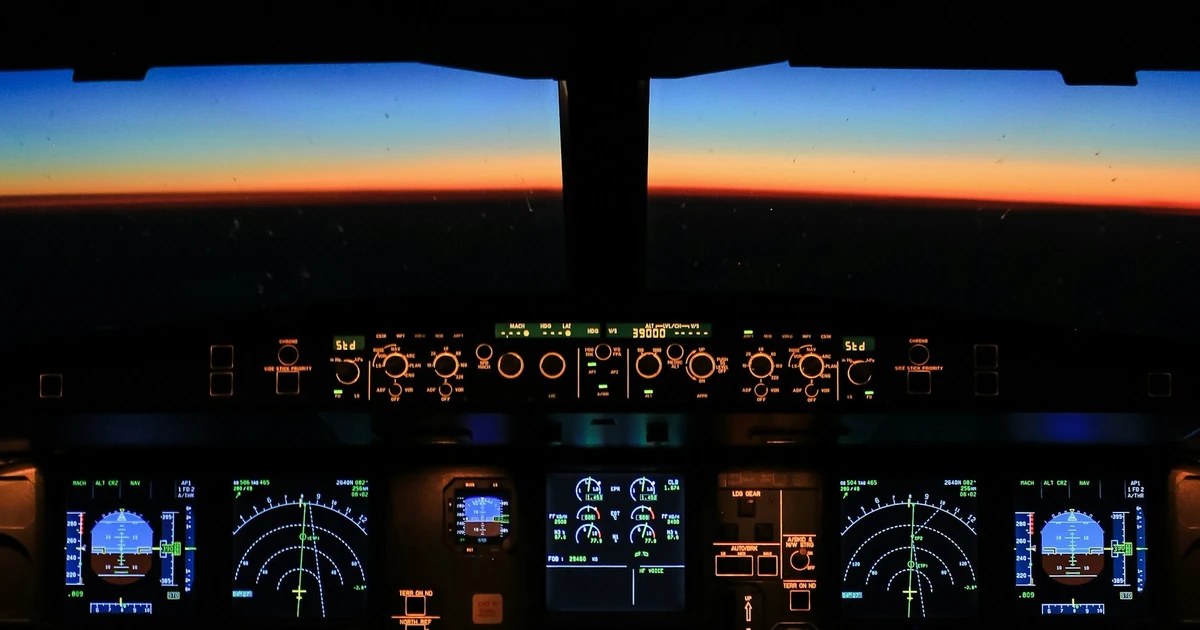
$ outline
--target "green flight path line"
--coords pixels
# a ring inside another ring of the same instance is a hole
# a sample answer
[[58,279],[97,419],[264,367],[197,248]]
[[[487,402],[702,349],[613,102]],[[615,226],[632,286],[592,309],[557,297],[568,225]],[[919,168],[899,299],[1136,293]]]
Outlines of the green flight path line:
[[307,505],[301,498],[298,502],[302,510],[302,515],[301,530],[299,535],[300,543],[300,552],[298,578],[298,583],[296,591],[296,618],[301,617],[301,602],[304,591],[302,588],[303,570],[304,545],[306,537],[305,532]]
[[910,559],[908,563],[908,587],[905,592],[907,596],[907,617],[911,619],[912,615],[913,590],[912,588],[913,574],[915,570],[915,505],[909,496],[908,503],[911,510],[910,527]]

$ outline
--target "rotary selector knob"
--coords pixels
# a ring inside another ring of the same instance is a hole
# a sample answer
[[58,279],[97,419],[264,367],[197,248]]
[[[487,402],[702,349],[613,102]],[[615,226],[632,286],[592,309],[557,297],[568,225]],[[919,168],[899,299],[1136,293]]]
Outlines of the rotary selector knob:
[[799,362],[799,369],[802,375],[811,379],[819,378],[824,372],[825,367],[824,360],[817,354],[810,353],[802,356]]
[[671,344],[666,348],[666,352],[668,359],[675,361],[681,360],[685,353],[684,347],[680,344]]
[[344,361],[334,364],[335,375],[338,382],[344,385],[351,385],[357,382],[361,376],[361,370],[359,364],[355,362]]
[[770,355],[761,352],[753,355],[749,358],[748,364],[748,368],[752,376],[760,379],[764,379],[771,376],[775,367],[774,359]]
[[452,395],[454,391],[453,386],[448,383],[442,383],[438,388],[438,392],[440,396],[444,397],[448,397]]
[[872,376],[872,364],[866,361],[857,361],[849,364],[847,371],[847,378],[852,384],[860,386],[868,383]]
[[567,366],[565,358],[560,354],[556,352],[549,352],[542,357],[539,363],[539,371],[545,377],[552,380],[557,379],[564,375]]
[[509,352],[504,354],[499,358],[497,367],[498,371],[503,378],[510,379],[514,379],[518,377],[522,374],[524,367],[524,363],[522,357],[518,354],[514,352]]
[[599,344],[593,349],[593,357],[600,361],[605,361],[613,356],[613,350],[611,346],[607,344]]
[[694,378],[702,380],[711,377],[716,371],[716,363],[714,357],[710,354],[706,352],[697,352],[688,358],[687,367],[688,371]]
[[656,377],[661,373],[663,366],[662,360],[657,353],[647,352],[639,355],[635,364],[635,368],[640,377],[647,379],[652,379]]
[[389,385],[388,390],[389,395],[393,398],[398,398],[402,395],[403,391],[403,387],[398,384]]
[[409,364],[407,358],[400,354],[396,353],[388,354],[384,359],[383,365],[384,373],[393,378],[400,378],[406,375],[409,368]]
[[457,373],[459,369],[459,362],[457,357],[453,354],[449,352],[442,352],[435,356],[433,362],[433,368],[436,374],[440,377],[446,379],[454,377]]
[[808,553],[800,551],[793,551],[789,559],[789,563],[792,568],[797,571],[801,571],[805,570],[810,566],[811,558]]

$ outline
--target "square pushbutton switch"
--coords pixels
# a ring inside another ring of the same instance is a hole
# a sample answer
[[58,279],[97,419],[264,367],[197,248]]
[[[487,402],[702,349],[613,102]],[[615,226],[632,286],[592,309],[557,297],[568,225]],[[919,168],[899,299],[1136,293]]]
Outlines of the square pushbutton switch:
[[907,374],[907,393],[917,395],[926,395],[931,393],[931,372],[927,371],[909,371]]
[[45,399],[53,399],[62,398],[63,394],[63,378],[62,374],[41,374],[39,378],[39,397]]
[[974,367],[977,369],[996,369],[998,366],[998,346],[994,344],[982,344],[974,346]]
[[998,372],[977,372],[975,376],[975,392],[976,396],[999,396]]
[[774,523],[756,523],[754,529],[754,536],[755,542],[765,543],[766,542],[778,542],[774,529]]
[[412,617],[423,617],[427,615],[427,598],[424,596],[405,596],[404,612],[405,616]]
[[758,577],[775,577],[779,575],[779,556],[759,556],[757,560]]
[[738,500],[737,510],[739,518],[754,518],[756,515],[756,500],[752,498],[743,498]]
[[793,590],[789,592],[789,610],[795,612],[803,612],[811,610],[811,590]]
[[1150,397],[1170,397],[1172,394],[1172,377],[1171,373],[1149,373],[1147,380],[1147,392]]
[[299,372],[276,372],[276,393],[279,395],[298,395],[300,390]]
[[210,385],[209,392],[211,397],[228,397],[233,395],[233,387],[234,381],[232,372],[217,372],[210,374]]
[[210,369],[215,370],[232,370],[234,367],[234,346],[230,345],[212,345],[210,348]]

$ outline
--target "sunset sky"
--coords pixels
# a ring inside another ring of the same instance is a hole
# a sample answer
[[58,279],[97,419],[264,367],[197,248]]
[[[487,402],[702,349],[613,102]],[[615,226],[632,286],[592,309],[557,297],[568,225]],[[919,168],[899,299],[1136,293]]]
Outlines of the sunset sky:
[[154,69],[143,82],[73,84],[70,71],[0,73],[0,197],[50,195],[462,190],[560,189],[562,180],[557,88],[555,81],[529,81],[416,64],[352,65]]
[[1200,73],[1140,73],[1138,87],[1066,87],[1056,72],[919,71],[802,69],[783,64],[689,78],[651,81],[649,180],[652,193],[684,188],[690,192],[785,193],[934,198],[1033,203],[1139,206],[1200,210]]

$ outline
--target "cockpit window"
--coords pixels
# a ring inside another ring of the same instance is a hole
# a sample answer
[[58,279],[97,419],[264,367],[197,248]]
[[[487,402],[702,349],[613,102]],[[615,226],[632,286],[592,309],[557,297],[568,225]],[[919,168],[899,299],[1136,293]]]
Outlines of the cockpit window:
[[803,69],[777,65],[683,79],[652,81],[649,166],[651,283],[659,288],[705,290],[756,289],[863,298],[1140,330],[1177,326],[1169,332],[1186,332],[1193,327],[1168,323],[1162,309],[1193,304],[1197,299],[1186,290],[1200,257],[1200,119],[1193,114],[1200,99],[1200,73],[1141,73],[1137,87],[1070,87],[1052,72],[928,71]]
[[0,260],[2,264],[0,318],[36,316],[52,326],[115,325],[308,302],[425,290],[547,290],[565,284],[562,241],[562,183],[557,87],[553,81],[530,81],[415,64],[154,69],[142,82],[73,83],[70,72],[0,73]]

